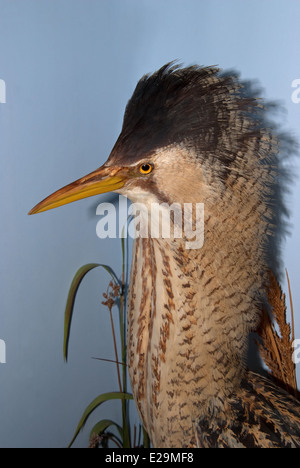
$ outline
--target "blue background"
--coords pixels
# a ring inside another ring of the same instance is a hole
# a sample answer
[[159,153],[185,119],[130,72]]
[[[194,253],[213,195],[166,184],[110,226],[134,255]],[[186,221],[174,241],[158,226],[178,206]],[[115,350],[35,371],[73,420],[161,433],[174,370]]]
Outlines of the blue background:
[[[109,263],[119,273],[121,252],[119,240],[99,240],[96,235],[96,205],[105,198],[88,199],[38,216],[28,217],[27,212],[40,200],[55,190],[97,168],[105,161],[120,131],[125,106],[138,80],[143,74],[154,71],[165,63],[176,59],[185,64],[215,65],[239,70],[243,79],[258,79],[264,90],[265,97],[281,101],[287,111],[280,116],[283,126],[299,137],[300,105],[292,102],[292,81],[300,78],[299,54],[300,42],[300,2],[292,0],[0,0],[0,78],[6,82],[6,104],[0,104],[0,208],[1,212],[0,271],[0,338],[6,342],[7,364],[0,364],[0,447],[64,447],[69,443],[82,412],[94,397],[103,392],[117,390],[117,380],[113,364],[96,361],[92,357],[114,358],[108,313],[101,303],[101,296],[109,280],[104,272],[95,269],[83,282],[77,299],[70,343],[69,363],[65,364],[62,357],[63,318],[67,292],[74,273],[82,265],[89,262]],[[299,260],[300,214],[298,202],[300,194],[299,171],[296,163],[295,170],[296,178],[291,187],[289,206],[292,212],[290,236],[284,246],[284,267],[288,268],[291,280],[296,314],[296,337],[300,338],[300,315]],[[120,420],[119,404],[102,406],[90,419],[74,446],[85,447],[93,424],[104,417]]]

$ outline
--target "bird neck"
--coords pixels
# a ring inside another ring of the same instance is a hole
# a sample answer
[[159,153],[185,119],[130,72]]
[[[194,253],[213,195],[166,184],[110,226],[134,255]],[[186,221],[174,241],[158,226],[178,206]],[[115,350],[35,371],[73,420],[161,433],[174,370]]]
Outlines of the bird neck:
[[249,334],[258,324],[263,296],[266,268],[262,247],[262,239],[266,237],[267,226],[260,221],[259,212],[242,203],[213,203],[207,200],[205,206],[205,241],[200,249],[186,249],[186,239],[139,238],[135,239],[128,302],[128,363],[133,393],[144,425],[154,446],[189,446],[195,443],[193,424],[195,420],[217,417],[222,418],[225,410],[226,400],[239,385],[243,377]]
[[165,240],[148,238],[135,240],[128,304],[128,362],[132,388],[141,418],[154,446],[187,446],[194,442],[193,420],[221,410],[225,399],[241,381],[243,374],[243,356],[245,352],[246,339],[242,324],[236,319],[233,306],[239,302],[238,296],[232,296],[227,305],[224,295],[224,289],[215,279],[214,265],[210,265],[206,259],[205,248],[196,251],[186,250],[180,241],[169,242]]

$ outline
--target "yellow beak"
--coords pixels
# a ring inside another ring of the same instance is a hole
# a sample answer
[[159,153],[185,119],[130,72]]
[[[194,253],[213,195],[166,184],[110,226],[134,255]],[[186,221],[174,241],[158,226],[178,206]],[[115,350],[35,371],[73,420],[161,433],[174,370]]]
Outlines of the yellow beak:
[[34,207],[28,214],[30,215],[42,212],[85,198],[95,195],[117,190],[123,187],[127,180],[128,180],[126,168],[120,167],[109,167],[104,165],[95,171],[84,177],[62,188],[49,196]]

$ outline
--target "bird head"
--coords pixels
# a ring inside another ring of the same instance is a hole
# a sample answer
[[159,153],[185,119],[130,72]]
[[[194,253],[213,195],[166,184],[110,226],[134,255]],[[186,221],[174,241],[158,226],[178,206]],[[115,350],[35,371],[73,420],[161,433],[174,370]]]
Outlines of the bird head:
[[[133,202],[184,203],[204,201],[206,191],[212,190],[214,181],[218,184],[219,194],[228,172],[232,171],[240,155],[246,151],[250,141],[261,137],[260,130],[257,126],[257,119],[250,118],[250,114],[257,114],[261,106],[252,99],[244,98],[241,84],[235,75],[221,75],[218,68],[192,66],[184,69],[170,62],[152,75],[145,75],[138,83],[133,95],[127,104],[121,133],[106,163],[95,171],[60,189],[35,206],[29,214],[39,213],[77,200],[107,192],[114,191],[129,197]],[[246,168],[243,174],[246,178]]]

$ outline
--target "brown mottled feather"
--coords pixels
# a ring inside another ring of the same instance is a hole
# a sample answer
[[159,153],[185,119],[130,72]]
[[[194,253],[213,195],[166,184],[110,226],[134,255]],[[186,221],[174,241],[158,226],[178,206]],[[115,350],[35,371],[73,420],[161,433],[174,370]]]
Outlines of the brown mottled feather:
[[195,423],[198,447],[207,448],[300,448],[300,406],[299,401],[279,387],[269,379],[249,371],[243,380],[239,389],[231,395],[226,402],[227,408],[226,414],[227,418],[222,421],[206,419]]

